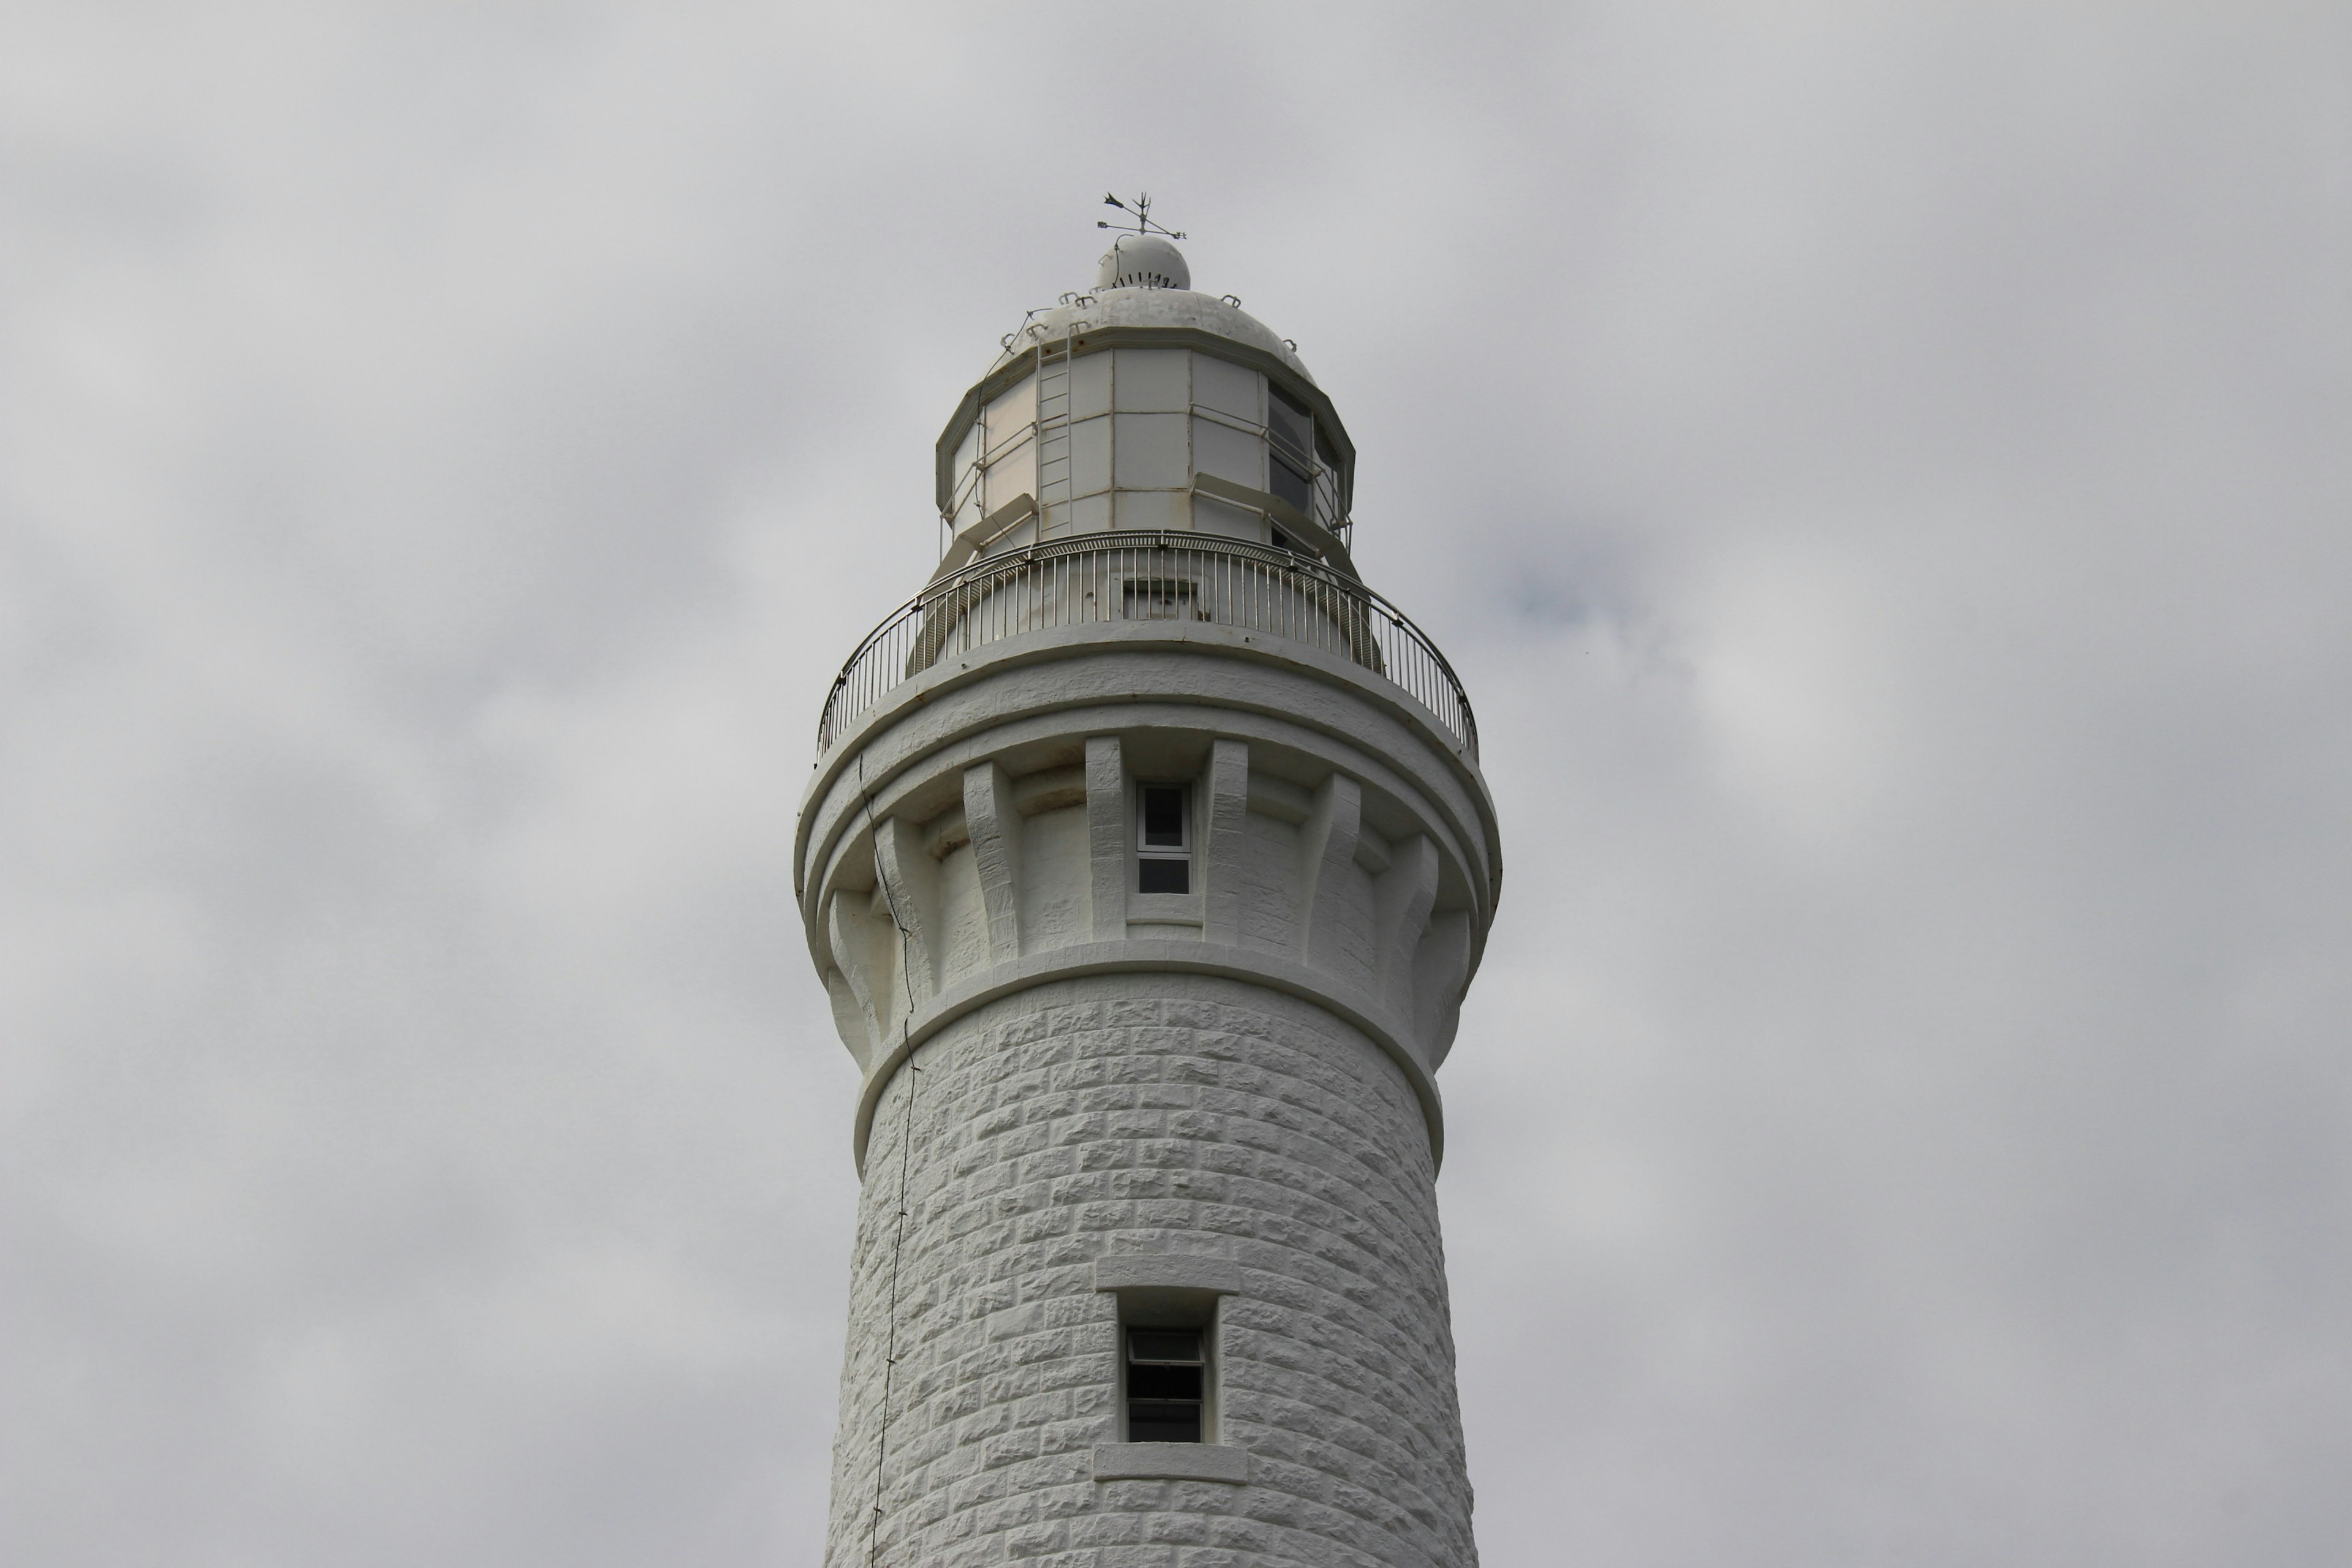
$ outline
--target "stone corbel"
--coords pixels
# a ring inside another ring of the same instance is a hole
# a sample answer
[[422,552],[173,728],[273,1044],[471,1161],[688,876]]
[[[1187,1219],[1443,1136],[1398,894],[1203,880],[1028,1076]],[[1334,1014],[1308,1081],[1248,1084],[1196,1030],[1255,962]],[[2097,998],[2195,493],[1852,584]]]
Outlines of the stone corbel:
[[1457,1029],[1462,1001],[1466,987],[1472,944],[1471,915],[1465,910],[1452,910],[1432,920],[1415,954],[1412,968],[1414,1032],[1425,1055],[1425,1065],[1433,1072],[1449,1053]]
[[889,916],[895,920],[901,934],[902,965],[917,1005],[929,1000],[938,990],[937,948],[931,933],[931,914],[937,906],[937,867],[926,849],[920,827],[894,815],[878,822],[875,837],[877,871]]
[[1437,848],[1426,835],[1417,835],[1392,847],[1388,868],[1374,882],[1374,972],[1385,992],[1390,1009],[1401,1017],[1412,1017],[1412,986],[1415,955],[1422,942],[1438,889],[1440,861]]
[[1221,738],[1213,742],[1203,784],[1207,808],[1202,854],[1199,858],[1205,886],[1203,938],[1211,942],[1239,944],[1241,919],[1241,869],[1245,850],[1245,827],[1249,804],[1249,748],[1245,742]]
[[826,903],[826,940],[835,967],[827,973],[826,985],[838,1029],[862,1069],[870,1070],[882,1053],[881,1043],[894,1016],[877,1004],[877,990],[890,973],[888,942],[896,934],[878,930],[862,907],[872,895],[864,891],[834,893]]
[[1012,784],[1002,764],[992,761],[966,768],[963,777],[963,816],[982,891],[992,963],[1016,960],[1022,952],[1017,876],[1020,820],[1013,809]]
[[1360,786],[1355,779],[1335,772],[1315,794],[1313,807],[1301,833],[1300,954],[1307,963],[1327,969],[1336,968],[1339,955],[1331,950],[1339,926],[1341,902],[1349,895],[1345,877],[1354,859],[1360,820]]

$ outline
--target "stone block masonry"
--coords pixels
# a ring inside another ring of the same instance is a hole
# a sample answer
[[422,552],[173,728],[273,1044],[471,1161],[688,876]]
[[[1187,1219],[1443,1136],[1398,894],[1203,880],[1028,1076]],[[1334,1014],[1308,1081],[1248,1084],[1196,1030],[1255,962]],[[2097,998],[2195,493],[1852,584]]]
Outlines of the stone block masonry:
[[[951,1568],[1014,1563],[1113,1568],[1471,1568],[1475,1561],[1432,1160],[1422,1105],[1392,1055],[1311,1002],[1233,978],[1169,973],[1053,979],[986,1004],[938,1030],[884,1087],[872,1121],[856,1249],[827,1567]],[[1246,1480],[1096,1478],[1095,1449],[1118,1440],[1118,1301],[1094,1284],[1096,1259],[1158,1254],[1225,1259],[1240,1290],[1219,1299],[1214,1342],[1216,1444],[1247,1453]],[[884,1359],[894,1331],[898,1346],[884,1431]]]

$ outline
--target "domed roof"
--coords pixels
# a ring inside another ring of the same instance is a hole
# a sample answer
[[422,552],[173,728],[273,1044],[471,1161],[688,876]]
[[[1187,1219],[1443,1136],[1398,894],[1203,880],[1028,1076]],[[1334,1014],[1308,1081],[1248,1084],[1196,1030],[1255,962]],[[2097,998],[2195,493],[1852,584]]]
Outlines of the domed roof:
[[992,369],[1043,341],[1111,328],[1190,329],[1224,338],[1273,357],[1310,384],[1315,381],[1291,345],[1242,309],[1230,296],[1222,299],[1190,289],[1190,270],[1177,247],[1159,235],[1124,236],[1102,259],[1100,274],[1134,281],[1098,283],[1091,293],[1065,296],[1063,303],[1031,312],[1019,330],[1007,336]]
[[1098,289],[1132,287],[1190,289],[1190,268],[1180,250],[1169,238],[1151,234],[1122,235],[1100,261],[1095,287]]

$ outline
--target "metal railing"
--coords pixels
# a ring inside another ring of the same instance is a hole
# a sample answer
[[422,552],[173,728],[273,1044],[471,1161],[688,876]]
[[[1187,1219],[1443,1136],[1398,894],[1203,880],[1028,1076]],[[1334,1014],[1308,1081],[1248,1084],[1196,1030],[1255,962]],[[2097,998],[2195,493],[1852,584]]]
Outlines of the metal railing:
[[872,631],[851,655],[828,693],[818,727],[820,754],[894,688],[940,660],[1001,640],[1070,626],[1135,621],[1202,621],[1280,638],[1338,655],[1381,676],[1423,706],[1476,759],[1475,720],[1458,677],[1432,642],[1383,596],[1316,562],[1285,550],[1192,531],[1118,531],[1055,540],[986,557],[929,586]]

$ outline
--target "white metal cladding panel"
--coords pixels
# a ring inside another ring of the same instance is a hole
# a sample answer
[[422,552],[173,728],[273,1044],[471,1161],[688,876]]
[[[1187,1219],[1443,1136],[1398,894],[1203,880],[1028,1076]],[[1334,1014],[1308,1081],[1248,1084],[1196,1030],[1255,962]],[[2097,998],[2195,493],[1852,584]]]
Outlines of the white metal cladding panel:
[[[950,1568],[1017,1561],[1171,1568],[1213,1563],[1223,1568],[1471,1568],[1475,1562],[1432,1164],[1418,1103],[1394,1066],[1361,1036],[1308,1004],[1230,980],[1151,973],[1058,981],[1003,999],[942,1030],[887,1087],[874,1122],[855,1251],[827,1568]],[[1220,1440],[1251,1453],[1250,1483],[1091,1479],[1092,1446],[1116,1440],[1114,1298],[1092,1289],[1094,1258],[1155,1253],[1220,1257],[1238,1268],[1243,1290],[1220,1305]],[[882,1383],[894,1323],[897,1352],[884,1447]]]
[[1206,418],[1195,418],[1192,421],[1195,471],[1219,477],[1261,490],[1266,486],[1265,438]]
[[1071,467],[1071,495],[1079,496],[1093,494],[1109,489],[1111,482],[1111,418],[1107,416],[1080,420],[1070,430]]
[[1123,489],[1179,489],[1188,486],[1191,479],[1190,419],[1182,414],[1120,414],[1114,416],[1114,463],[1117,486]]
[[1119,490],[1114,493],[1114,524],[1121,530],[1181,530],[1190,527],[1192,517],[1189,496],[1181,490]]
[[1258,514],[1202,496],[1195,495],[1192,506],[1192,527],[1197,531],[1261,543],[1267,543],[1267,528]]
[[1185,412],[1191,405],[1190,371],[1191,353],[1181,349],[1121,349],[1115,351],[1114,407],[1120,412]]
[[983,513],[993,513],[1024,493],[1034,497],[1038,487],[1036,447],[1034,441],[1024,436],[996,457],[986,468],[982,491]]
[[1077,356],[1070,363],[1071,417],[1081,418],[1110,412],[1113,353],[1097,353]]
[[1036,384],[1034,375],[1027,376],[1007,387],[990,402],[987,408],[987,425],[991,447],[999,445],[1009,436],[1025,427],[1035,416]]
[[1260,374],[1209,354],[1195,355],[1192,377],[1194,401],[1201,405],[1228,414],[1254,425],[1263,425],[1264,416],[1262,405],[1264,378]]
[[1088,533],[1103,531],[1110,528],[1110,498],[1108,491],[1083,497],[1069,504],[1066,510],[1066,524],[1055,531],[1071,533]]

